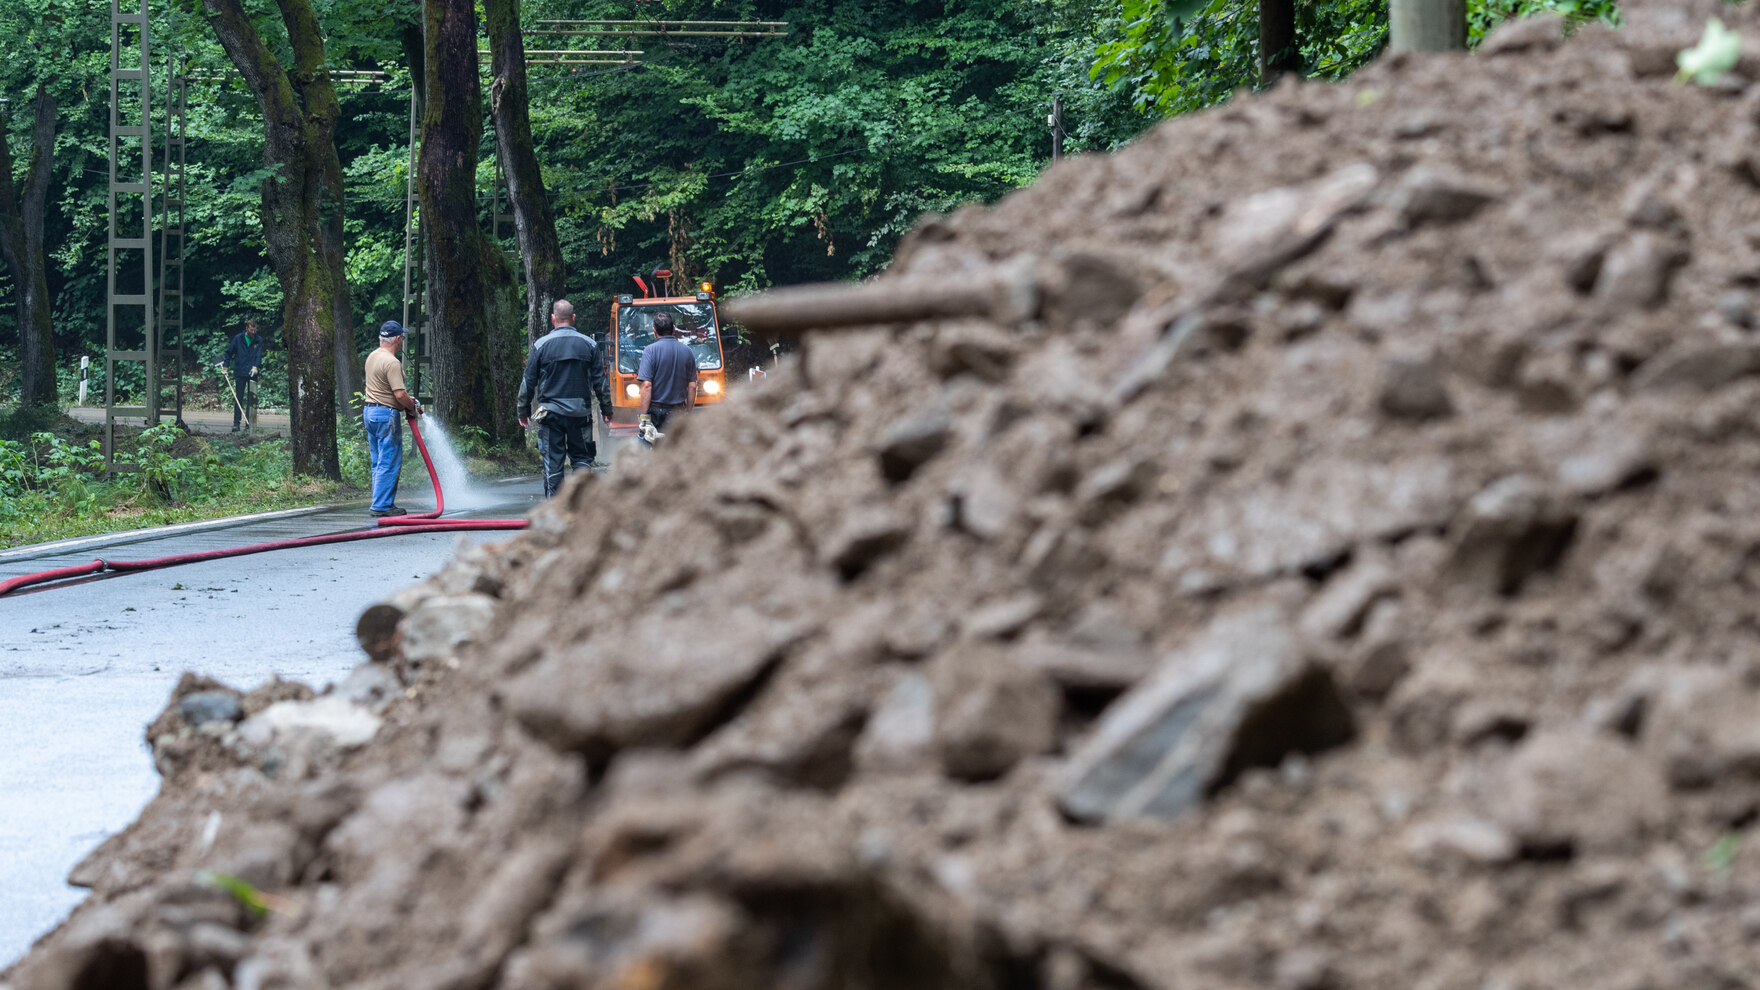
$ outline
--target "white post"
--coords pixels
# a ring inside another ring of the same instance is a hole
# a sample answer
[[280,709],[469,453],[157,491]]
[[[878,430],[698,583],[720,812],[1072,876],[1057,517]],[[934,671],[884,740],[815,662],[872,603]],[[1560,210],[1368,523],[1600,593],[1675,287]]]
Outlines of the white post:
[[77,404],[84,407],[87,394],[90,359],[90,355],[82,355],[80,359],[80,374]]

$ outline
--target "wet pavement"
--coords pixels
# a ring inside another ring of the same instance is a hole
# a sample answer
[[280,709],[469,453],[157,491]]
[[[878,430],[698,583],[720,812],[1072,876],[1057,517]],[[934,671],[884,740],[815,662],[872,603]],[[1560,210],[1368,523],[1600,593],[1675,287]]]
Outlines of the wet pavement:
[[[184,670],[194,670],[246,690],[275,675],[323,687],[364,659],[352,634],[360,611],[396,589],[433,574],[451,558],[457,539],[495,543],[511,532],[425,534],[274,552],[145,572],[97,577],[71,586],[21,592],[0,601],[0,969],[12,962],[85,896],[63,882],[71,868],[94,847],[132,821],[159,786],[142,735]],[[98,560],[142,559],[369,527],[364,503],[315,511],[299,510],[219,525],[201,524],[0,551],[0,579]],[[535,479],[480,487],[486,497],[457,518],[519,518],[539,502],[542,484]],[[411,498],[403,503],[414,512],[432,506]]]

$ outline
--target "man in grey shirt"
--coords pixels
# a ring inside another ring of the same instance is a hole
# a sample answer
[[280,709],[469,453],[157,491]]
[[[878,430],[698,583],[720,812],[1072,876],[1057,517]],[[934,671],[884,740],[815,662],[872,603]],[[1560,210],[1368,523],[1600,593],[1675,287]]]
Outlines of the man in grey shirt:
[[526,364],[517,403],[518,421],[522,428],[538,422],[538,445],[543,459],[545,496],[554,496],[565,475],[565,459],[574,470],[592,466],[596,459],[596,446],[592,439],[592,402],[596,396],[601,415],[609,425],[612,409],[606,369],[597,343],[574,328],[575,310],[568,300],[556,300],[551,316],[552,330],[533,344]]
[[687,411],[693,406],[698,382],[696,358],[690,347],[677,338],[674,320],[669,314],[662,313],[654,316],[653,329],[656,339],[643,350],[637,374],[640,383],[641,409],[639,432],[644,439],[651,441],[665,425],[671,414],[681,408]]

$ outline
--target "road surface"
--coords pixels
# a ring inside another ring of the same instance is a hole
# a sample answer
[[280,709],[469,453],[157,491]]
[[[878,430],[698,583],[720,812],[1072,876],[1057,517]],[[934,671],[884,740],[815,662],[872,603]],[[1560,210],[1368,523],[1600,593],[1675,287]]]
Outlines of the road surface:
[[[67,873],[90,849],[127,825],[153,796],[159,784],[143,739],[144,728],[163,707],[180,674],[190,669],[246,690],[275,675],[323,687],[365,659],[353,637],[354,622],[364,608],[398,588],[431,575],[447,562],[460,535],[478,542],[506,540],[512,533],[423,534],[255,555],[141,573],[104,576],[69,587],[24,592],[0,599],[0,855],[0,969],[9,964],[76,905],[85,892],[64,885]],[[367,527],[364,503],[82,539],[0,552],[0,579],[105,558],[140,559]],[[459,517],[520,518],[540,500],[541,484],[535,480],[481,487],[480,507]],[[410,498],[412,512],[432,506]]]
[[[228,406],[217,410],[201,410],[186,407],[183,414],[185,424],[193,433],[230,433],[232,422],[232,412]],[[289,427],[289,416],[284,412],[259,411],[256,428],[259,434],[285,434]],[[66,410],[69,417],[83,423],[102,424],[104,420],[104,408],[101,404],[97,406],[71,406]],[[145,425],[144,418],[138,417],[118,417],[119,422],[133,426]]]

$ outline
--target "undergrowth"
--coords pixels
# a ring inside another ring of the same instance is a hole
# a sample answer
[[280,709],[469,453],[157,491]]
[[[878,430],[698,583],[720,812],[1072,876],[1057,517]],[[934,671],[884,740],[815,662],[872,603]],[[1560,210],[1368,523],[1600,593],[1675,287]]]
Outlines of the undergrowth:
[[78,536],[337,501],[358,495],[360,486],[294,475],[286,439],[222,438],[187,434],[168,423],[119,436],[115,472],[107,472],[98,430],[49,413],[23,410],[0,416],[0,546],[12,546]]
[[[370,465],[363,426],[358,416],[338,419],[338,450],[342,482],[294,475],[288,441],[279,437],[187,434],[168,422],[145,430],[127,429],[119,436],[116,473],[106,471],[98,426],[77,423],[52,408],[0,412],[0,547],[256,512],[344,501],[364,494],[370,487]],[[454,441],[473,476],[487,478],[534,470],[538,462],[535,452],[518,444],[492,444],[484,431],[465,426],[454,431]],[[400,482],[401,496],[426,496],[432,482],[405,429],[405,452]]]

